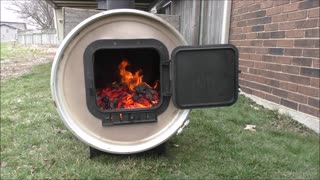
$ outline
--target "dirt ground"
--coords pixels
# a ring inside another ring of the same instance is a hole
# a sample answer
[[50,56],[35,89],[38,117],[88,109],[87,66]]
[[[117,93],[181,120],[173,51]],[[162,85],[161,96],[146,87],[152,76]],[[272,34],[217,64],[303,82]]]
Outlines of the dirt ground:
[[35,47],[36,51],[40,53],[36,53],[28,54],[22,58],[21,56],[10,57],[6,59],[0,61],[1,65],[1,71],[0,76],[1,80],[4,80],[22,75],[23,74],[30,72],[34,66],[51,62],[53,61],[57,48],[55,47]]

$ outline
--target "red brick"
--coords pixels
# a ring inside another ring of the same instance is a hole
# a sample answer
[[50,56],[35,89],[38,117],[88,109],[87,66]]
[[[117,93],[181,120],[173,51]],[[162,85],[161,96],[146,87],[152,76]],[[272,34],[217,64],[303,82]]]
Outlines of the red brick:
[[249,71],[249,73],[257,75],[262,76],[269,78],[274,78],[274,76],[275,72],[263,70],[261,69],[250,68]]
[[317,19],[311,19],[307,20],[303,20],[294,22],[296,23],[296,26],[295,27],[299,29],[311,28],[318,27],[319,20]]
[[243,29],[243,33],[247,33],[252,32],[251,29],[253,28],[249,27],[242,27]]
[[240,27],[235,27],[237,28],[232,28],[231,30],[231,34],[241,34],[242,33],[242,29],[244,28]]
[[311,18],[319,17],[320,12],[319,14],[320,8],[319,7],[317,8],[308,10],[308,17]]
[[279,0],[275,1],[274,7],[275,6],[276,7],[282,5],[290,3],[290,0]]
[[271,88],[265,85],[260,84],[256,83],[243,80],[242,79],[243,84],[248,87],[250,87],[254,89],[260,90],[266,92],[271,92]]
[[273,23],[278,22],[280,22],[287,21],[288,17],[288,15],[286,14],[281,14],[273,16],[272,17],[272,21]]
[[320,68],[320,59],[313,59],[312,62],[312,67],[316,68]]
[[[298,84],[306,85],[310,85],[310,78],[308,77],[304,77],[297,75],[290,75],[290,81]],[[299,88],[298,89],[299,91]]]
[[284,38],[285,36],[285,31],[276,31],[274,32],[270,32],[271,36],[271,38]]
[[305,9],[304,11],[300,11],[291,13],[288,14],[288,18],[287,18],[289,21],[301,19],[305,19],[307,16],[307,12]]
[[246,93],[251,94],[252,94],[252,90],[249,88],[242,86],[242,83],[241,86],[241,90]]
[[260,18],[248,20],[247,25],[250,26],[262,24],[267,24],[272,22],[272,18],[270,17],[262,17]]
[[266,9],[272,7],[273,7],[273,5],[274,1],[265,1],[261,3],[261,9]]
[[289,38],[301,38],[305,36],[305,31],[303,30],[288,30],[290,31],[286,31],[286,37]]
[[269,54],[278,55],[283,55],[284,51],[284,49],[282,48],[269,48],[269,52],[268,50]]
[[312,77],[319,78],[320,74],[320,69],[312,68],[301,67],[300,74],[304,76],[308,76]]
[[295,74],[299,74],[300,68],[295,66],[287,66],[283,65],[281,68],[281,71],[286,73]]
[[301,56],[302,54],[302,49],[285,49],[284,54],[284,55],[293,56]]
[[251,34],[247,34],[245,35],[246,39],[255,39],[257,37],[257,33],[249,33]]
[[252,61],[240,60],[239,63],[241,66],[252,67],[254,66],[254,62]]
[[252,40],[250,44],[252,46],[262,46],[263,42],[262,40]]
[[265,79],[265,83],[270,86],[279,88],[280,86],[280,81],[272,79]]
[[277,55],[274,59],[274,62],[282,64],[291,64],[292,58],[292,57],[278,56]]
[[254,65],[255,68],[264,69],[266,68],[266,63],[260,62],[255,62]]
[[281,65],[277,64],[267,64],[267,69],[274,71],[281,71]]
[[239,58],[242,59],[249,59],[250,55],[251,54],[244,53],[240,53]]
[[274,74],[274,78],[279,80],[286,81],[290,81],[291,75],[289,74],[281,73],[277,73],[275,72]]
[[317,97],[315,98],[319,97],[319,88],[315,88],[304,86],[298,86],[298,92],[305,95],[313,97]]
[[306,31],[306,37],[319,37],[319,32],[320,30],[318,29],[309,29],[307,30]]
[[259,4],[254,4],[250,6],[247,7],[249,12],[257,11],[257,10],[261,9],[261,4],[257,3]]
[[240,53],[255,53],[255,48],[247,47],[239,47],[238,49]]
[[320,117],[319,109],[317,108],[315,108],[301,104],[299,106],[299,111],[304,112],[304,113],[312,115],[316,117]]
[[317,40],[307,39],[297,39],[299,40],[295,40],[294,45],[296,47],[306,47],[311,48],[315,47],[316,41]]
[[266,94],[265,99],[266,99],[272,102],[277,103],[279,104],[280,102],[280,98],[276,96],[270,94]]
[[240,35],[232,35],[230,36],[230,40],[241,40],[245,39],[246,35],[242,34],[238,34]]
[[308,58],[293,58],[292,61],[292,65],[305,66],[311,67],[312,65],[312,59]]
[[275,56],[263,55],[262,57],[262,61],[269,62],[274,62],[275,58]]
[[312,78],[311,81],[311,86],[318,88],[320,87],[320,79],[318,78]]
[[277,41],[275,40],[264,40],[263,43],[264,46],[267,47],[276,47],[277,43]]
[[294,43],[294,41],[292,40],[278,40],[277,43],[277,47],[293,47]]
[[272,88],[272,94],[273,94],[279,97],[286,98],[287,98],[288,94],[288,92],[280,89],[274,88]]
[[298,90],[298,86],[295,84],[294,84],[287,82],[280,82],[280,88],[283,89],[288,90],[294,92],[296,92]]
[[268,53],[268,49],[264,48],[256,48],[256,54],[267,54]]
[[257,61],[261,61],[262,57],[262,55],[252,54],[250,54],[250,59],[253,60]]
[[291,4],[284,6],[283,12],[289,12],[298,10],[299,6],[299,3],[291,3]]
[[307,9],[315,7],[319,7],[319,1],[317,0],[306,0],[302,1],[299,5],[299,9]]
[[282,30],[291,30],[296,28],[297,26],[297,22],[284,22],[279,24],[279,29]]
[[274,31],[278,30],[278,23],[273,23],[275,24],[266,24],[265,27],[265,31]]
[[309,96],[308,100],[308,104],[311,106],[316,107],[314,108],[319,108],[320,104],[320,99],[310,98]]
[[243,14],[248,12],[248,8],[247,7],[243,7],[243,8],[238,9],[237,13],[239,14]]
[[247,21],[240,21],[236,23],[237,28],[238,27],[242,27],[247,26]]
[[283,11],[283,6],[277,6],[279,7],[275,7],[268,9],[267,8],[266,15],[268,16],[272,15],[279,14]]
[[319,58],[319,49],[303,49],[303,56],[308,57],[312,57]]
[[307,97],[304,95],[299,94],[290,92],[288,94],[288,99],[299,103],[307,103]]
[[292,109],[297,110],[298,108],[298,104],[292,101],[290,101],[285,99],[281,99],[280,102],[280,104]]
[[244,2],[245,4],[245,1],[241,0],[239,1],[238,2],[233,4],[233,8],[236,9],[240,8],[245,6]]
[[252,95],[259,97],[264,99],[265,97],[265,93],[261,92],[262,91],[257,91],[253,89],[252,90]]
[[244,6],[245,5],[246,6],[251,5],[255,3],[255,1],[253,0],[249,1],[251,0],[245,0]]

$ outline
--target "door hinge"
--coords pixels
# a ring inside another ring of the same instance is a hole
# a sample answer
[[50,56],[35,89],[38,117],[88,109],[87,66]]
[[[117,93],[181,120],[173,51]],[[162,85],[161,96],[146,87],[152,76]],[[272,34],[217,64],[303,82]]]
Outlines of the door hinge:
[[171,62],[171,60],[164,60],[166,61],[161,61],[161,65],[165,66],[169,66]]
[[163,93],[163,96],[172,96],[172,82],[171,79],[168,83],[168,86],[167,84],[166,88]]

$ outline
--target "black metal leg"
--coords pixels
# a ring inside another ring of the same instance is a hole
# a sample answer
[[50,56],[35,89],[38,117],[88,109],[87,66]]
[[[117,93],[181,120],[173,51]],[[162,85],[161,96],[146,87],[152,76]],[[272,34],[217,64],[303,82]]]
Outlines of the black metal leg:
[[[134,154],[128,155],[131,156],[137,156],[154,155],[159,155],[157,156],[165,155],[167,151],[167,144],[165,143],[162,144],[156,147],[145,152]],[[103,155],[114,155],[112,154],[101,151],[89,146],[89,157],[90,159]]]

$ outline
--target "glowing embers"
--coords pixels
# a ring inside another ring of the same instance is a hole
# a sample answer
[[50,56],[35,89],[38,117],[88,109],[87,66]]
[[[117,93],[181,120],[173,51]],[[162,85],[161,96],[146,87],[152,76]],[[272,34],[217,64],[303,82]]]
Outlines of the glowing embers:
[[143,81],[142,68],[133,73],[126,69],[129,65],[128,59],[123,59],[118,66],[121,82],[114,82],[106,87],[97,89],[96,96],[96,100],[98,107],[102,110],[130,109],[137,108],[150,108],[158,104],[160,99],[159,94],[159,80],[155,81],[153,86],[148,85],[147,83]]

